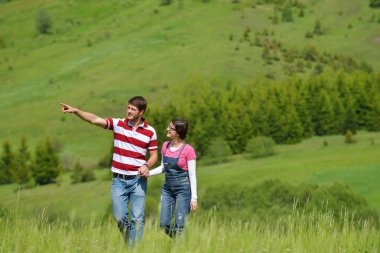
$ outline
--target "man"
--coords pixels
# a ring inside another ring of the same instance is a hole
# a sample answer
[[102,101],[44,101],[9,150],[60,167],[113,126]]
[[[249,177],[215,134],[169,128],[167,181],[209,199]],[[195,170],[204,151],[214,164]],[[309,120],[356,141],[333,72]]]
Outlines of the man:
[[[73,113],[83,120],[100,127],[114,131],[114,146],[112,166],[112,170],[113,176],[111,194],[112,200],[113,215],[122,234],[124,239],[128,244],[133,246],[137,235],[139,240],[141,240],[143,229],[143,223],[147,185],[147,177],[149,172],[149,168],[155,164],[157,160],[157,137],[154,128],[148,125],[142,116],[146,110],[147,106],[147,101],[141,96],[132,97],[128,102],[128,111],[127,118],[123,119],[113,118],[101,118],[91,113],[82,111],[67,104],[61,103],[63,113]],[[128,219],[128,208],[129,202],[131,205],[131,220]],[[150,153],[149,160],[145,161],[148,149]]]

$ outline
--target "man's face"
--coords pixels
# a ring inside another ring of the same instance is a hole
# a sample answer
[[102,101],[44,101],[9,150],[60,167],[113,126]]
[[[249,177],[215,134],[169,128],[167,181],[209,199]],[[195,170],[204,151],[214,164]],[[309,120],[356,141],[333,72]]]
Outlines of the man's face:
[[142,115],[144,111],[139,111],[137,107],[133,105],[129,104],[128,107],[128,112],[127,116],[128,120],[133,120],[137,119]]

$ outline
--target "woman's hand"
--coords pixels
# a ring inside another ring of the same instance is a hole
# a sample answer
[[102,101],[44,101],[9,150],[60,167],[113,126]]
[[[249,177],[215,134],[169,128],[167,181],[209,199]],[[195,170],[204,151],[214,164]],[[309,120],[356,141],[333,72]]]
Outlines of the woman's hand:
[[198,209],[198,204],[196,200],[192,200],[190,203],[190,207],[192,211],[196,211],[197,207]]

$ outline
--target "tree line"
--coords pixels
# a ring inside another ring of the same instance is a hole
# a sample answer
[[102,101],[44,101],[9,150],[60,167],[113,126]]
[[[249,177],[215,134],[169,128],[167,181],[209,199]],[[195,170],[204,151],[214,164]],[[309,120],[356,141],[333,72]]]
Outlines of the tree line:
[[[253,86],[241,86],[228,82],[221,88],[220,83],[205,83],[201,80],[190,80],[186,89],[175,91],[172,100],[163,101],[160,106],[155,105],[148,111],[147,116],[151,125],[155,127],[160,145],[166,140],[166,129],[170,120],[175,117],[185,118],[190,122],[190,128],[187,141],[195,147],[198,157],[208,156],[217,157],[218,152],[223,156],[245,152],[253,146],[258,149],[256,144],[273,140],[278,144],[290,144],[299,142],[314,135],[327,135],[344,134],[348,131],[355,134],[357,130],[380,131],[380,73],[370,73],[363,71],[356,71],[349,73],[343,72],[324,72],[319,75],[312,75],[307,78],[292,77],[283,82],[269,81],[257,81]],[[48,138],[38,143],[32,155],[26,144],[26,139],[22,138],[18,148],[15,152],[8,141],[4,142],[0,163],[0,184],[17,183],[21,185],[40,185],[54,183],[62,170],[58,147]],[[83,168],[78,161],[71,180],[75,183],[94,180],[94,174]],[[109,167],[113,153],[112,149],[99,163],[99,167]],[[274,152],[264,150],[267,156]]]
[[357,130],[380,131],[380,73],[369,73],[362,71],[349,72],[336,72],[324,72],[319,75],[312,75],[307,78],[290,77],[287,81],[282,82],[270,81],[263,81],[251,86],[240,86],[227,83],[222,90],[220,84],[214,85],[206,84],[201,80],[191,80],[185,90],[175,92],[177,99],[167,101],[149,111],[148,117],[150,122],[156,129],[161,145],[166,139],[166,128],[169,121],[174,117],[184,117],[191,123],[187,141],[194,145],[200,157],[206,154],[212,148],[214,140],[222,138],[231,149],[234,154],[245,152],[248,141],[252,138],[260,136],[271,137],[277,144],[292,144],[314,135],[327,135],[344,134],[349,130],[355,134]]

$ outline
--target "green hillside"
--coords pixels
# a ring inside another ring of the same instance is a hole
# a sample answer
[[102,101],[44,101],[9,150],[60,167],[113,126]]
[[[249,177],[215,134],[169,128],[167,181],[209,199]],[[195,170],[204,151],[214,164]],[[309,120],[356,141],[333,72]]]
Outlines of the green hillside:
[[[236,4],[226,0],[196,1],[176,1],[167,6],[162,6],[158,0],[128,1],[72,1],[14,0],[0,4],[0,91],[1,111],[0,142],[7,140],[15,142],[24,135],[32,146],[40,138],[50,135],[60,143],[64,157],[80,157],[90,164],[109,149],[110,135],[88,126],[71,117],[62,117],[57,103],[66,102],[102,116],[123,116],[127,98],[139,94],[146,96],[154,108],[166,100],[177,99],[172,88],[188,85],[188,80],[201,80],[207,83],[224,84],[229,82],[235,85],[254,85],[255,80],[268,77],[282,80],[287,78],[284,57],[280,54],[269,64],[262,59],[263,48],[254,45],[257,35],[264,42],[264,33],[270,43],[279,42],[288,51],[299,50],[312,45],[319,53],[351,57],[359,64],[365,62],[376,71],[380,69],[379,30],[380,11],[369,8],[368,1],[348,0],[343,4],[339,1],[298,1],[304,4],[304,17],[299,17],[300,8],[293,7],[293,22],[281,22],[281,12],[277,10],[280,20],[278,24],[273,24],[275,5],[260,3],[269,1],[242,1]],[[51,16],[53,25],[49,34],[41,35],[36,32],[36,15],[41,8]],[[320,20],[323,35],[305,38],[307,32],[313,31],[316,20]],[[318,63],[312,63],[305,71],[301,76],[313,71]]]

